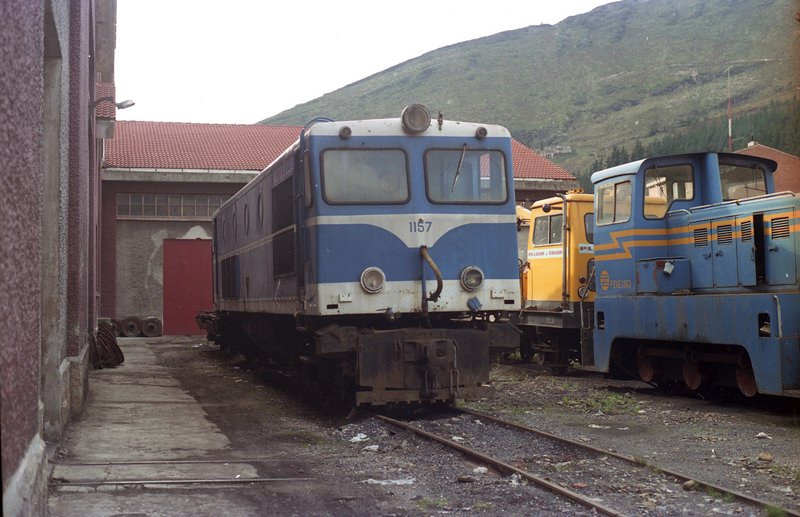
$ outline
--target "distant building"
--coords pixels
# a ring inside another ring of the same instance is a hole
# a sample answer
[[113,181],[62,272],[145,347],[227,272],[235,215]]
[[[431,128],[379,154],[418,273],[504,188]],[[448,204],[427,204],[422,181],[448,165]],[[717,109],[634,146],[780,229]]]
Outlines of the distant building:
[[[211,215],[217,207],[275,159],[298,138],[301,127],[295,126],[240,125],[117,121],[113,140],[106,141],[102,178],[102,285],[100,315],[123,322],[127,317],[163,317],[164,334],[197,334],[201,332],[192,321],[197,310],[210,309],[211,282],[208,278],[208,299],[176,300],[170,295],[171,278],[193,270],[196,282],[207,282],[202,275],[211,274],[196,252],[189,251],[190,241],[211,239]],[[529,202],[577,187],[579,183],[572,174],[542,157],[516,140],[512,148],[517,200]],[[169,267],[174,262],[183,265],[178,268]],[[211,253],[209,244],[203,253]]]
[[800,193],[800,157],[760,144],[754,142],[750,142],[747,148],[736,151],[738,153],[767,158],[777,162],[778,167],[774,175],[775,188],[776,192],[789,191]]
[[555,194],[579,187],[579,182],[575,176],[565,169],[543,157],[514,139],[512,143],[512,150],[514,163],[515,191],[517,203],[529,206],[534,201],[551,197]]
[[[205,263],[187,247],[194,245],[182,241],[201,239],[208,242],[208,261],[210,257],[211,216],[220,205],[254,177],[298,138],[300,127],[276,126],[118,121],[114,140],[107,141],[103,164],[102,229],[103,240],[101,252],[102,277],[101,316],[122,321],[127,318],[163,317],[164,334],[199,334],[200,330],[193,321],[197,310],[211,310],[211,296],[210,263]],[[186,267],[193,270],[195,282],[206,282],[208,289],[206,299],[199,299],[187,289],[177,289],[171,306],[164,306],[165,275],[184,275]],[[172,250],[183,267],[164,270],[164,240],[175,240]]]

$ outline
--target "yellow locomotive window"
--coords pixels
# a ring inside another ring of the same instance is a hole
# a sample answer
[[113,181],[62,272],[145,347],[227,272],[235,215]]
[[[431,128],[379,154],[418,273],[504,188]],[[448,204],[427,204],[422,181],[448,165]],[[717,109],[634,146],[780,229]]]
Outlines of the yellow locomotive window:
[[549,216],[541,216],[536,218],[534,223],[533,244],[534,246],[554,244],[562,243],[562,230],[563,214],[558,214]]

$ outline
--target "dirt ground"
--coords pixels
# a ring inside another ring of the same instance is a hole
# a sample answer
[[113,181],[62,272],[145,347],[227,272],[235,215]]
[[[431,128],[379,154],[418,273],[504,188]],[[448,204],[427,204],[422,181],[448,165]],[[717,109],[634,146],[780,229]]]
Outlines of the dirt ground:
[[[496,392],[495,397],[466,405],[599,447],[622,453],[779,504],[788,509],[800,510],[800,423],[796,404],[772,399],[709,401],[696,396],[666,396],[645,383],[606,380],[603,376],[575,371],[566,376],[552,376],[546,369],[513,361],[495,362],[491,376]],[[294,432],[310,436],[333,446],[334,463],[322,469],[333,469],[350,479],[352,502],[360,501],[365,488],[378,488],[369,498],[372,509],[353,504],[353,510],[388,514],[474,512],[493,514],[558,513],[571,514],[580,511],[574,507],[554,504],[550,495],[517,490],[513,480],[492,476],[476,484],[458,483],[459,476],[472,475],[473,466],[413,437],[397,435],[361,412],[347,416],[336,411],[332,414],[301,401],[292,393],[280,392],[287,408],[300,412],[296,425],[314,425]],[[229,381],[240,387],[242,378],[266,383],[265,392],[283,384],[261,372],[251,372],[210,348],[204,353],[213,365],[228,368]],[[253,416],[242,414],[243,422],[224,418],[232,433],[241,433]],[[253,447],[260,438],[244,432],[241,442],[243,447]],[[197,377],[182,377],[183,382],[190,383]]]
[[[261,476],[302,476],[309,481],[224,487],[211,485],[180,488],[179,497],[186,499],[186,511],[195,515],[208,515],[198,501],[224,498],[232,515],[590,515],[587,511],[515,478],[501,476],[407,433],[400,432],[361,410],[350,414],[303,400],[286,388],[291,381],[252,367],[202,340],[171,340],[163,338],[146,343],[156,360],[205,411],[205,419],[224,434],[230,443],[226,450],[213,453],[221,458],[281,460],[285,470],[276,474],[265,464],[252,463]],[[758,497],[793,511],[800,511],[800,425],[795,405],[768,400],[714,403],[694,397],[666,397],[641,382],[611,382],[600,376],[580,373],[554,377],[542,368],[513,362],[497,363],[491,368],[496,397],[470,403],[470,407],[594,445],[629,455]],[[120,514],[169,515],[159,501],[177,502],[176,490],[141,489],[112,492],[110,505]],[[645,493],[636,515],[663,515],[752,514],[734,505],[726,504],[709,494],[704,503],[692,509],[651,502]],[[665,486],[648,490],[681,491],[680,486]],[[543,452],[527,450],[529,457]],[[52,515],[70,514],[53,510]],[[61,455],[69,460],[69,449]]]

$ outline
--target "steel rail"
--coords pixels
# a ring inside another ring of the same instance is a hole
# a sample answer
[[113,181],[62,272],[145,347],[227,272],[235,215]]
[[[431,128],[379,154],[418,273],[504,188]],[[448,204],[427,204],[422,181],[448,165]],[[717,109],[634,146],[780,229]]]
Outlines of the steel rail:
[[89,461],[85,462],[75,461],[51,461],[50,464],[56,466],[113,466],[140,465],[201,464],[249,463],[265,463],[272,462],[299,463],[313,461],[309,459],[244,459],[219,459],[197,460],[141,460],[119,461]]
[[531,473],[453,441],[447,439],[414,426],[383,415],[375,414],[374,416],[386,422],[403,429],[411,431],[421,436],[457,450],[475,459],[492,466],[501,472],[510,473],[515,473],[541,487],[545,489],[558,494],[582,505],[606,515],[620,517],[626,515],[616,510],[601,504],[580,494],[563,487]]
[[800,517],[799,512],[786,509],[751,496],[675,471],[668,468],[652,464],[640,458],[633,457],[600,448],[568,438],[558,436],[538,429],[502,419],[491,415],[467,408],[461,407],[455,410],[512,428],[531,433],[597,453],[616,458],[678,479],[682,481],[694,481],[701,486],[724,494],[728,494],[741,501],[766,508],[771,507],[780,507],[786,516]]
[[160,479],[150,480],[140,479],[118,480],[85,480],[51,481],[47,484],[51,487],[90,486],[123,485],[169,485],[192,484],[234,484],[255,483],[307,481],[315,480],[315,478],[302,477],[298,478],[231,478],[209,479]]

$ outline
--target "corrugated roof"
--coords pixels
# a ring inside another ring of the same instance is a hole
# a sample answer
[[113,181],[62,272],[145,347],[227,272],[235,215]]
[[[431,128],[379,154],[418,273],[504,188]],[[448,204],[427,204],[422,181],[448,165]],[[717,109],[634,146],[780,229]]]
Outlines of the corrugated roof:
[[[128,121],[117,121],[115,138],[106,141],[105,168],[189,169],[208,170],[261,170],[268,165],[298,138],[301,127],[291,126],[211,124]],[[516,179],[542,179],[575,180],[574,176],[564,169],[549,161],[517,141],[513,139],[512,150]]]

